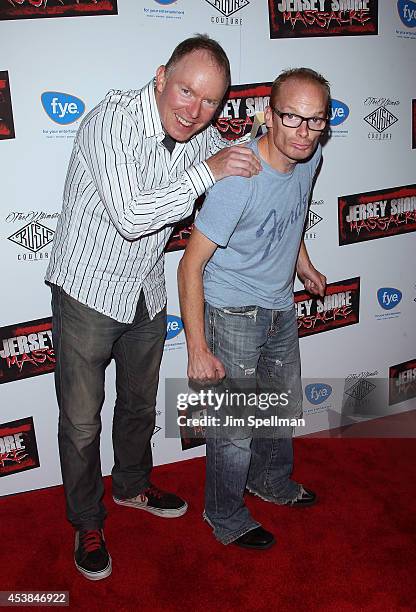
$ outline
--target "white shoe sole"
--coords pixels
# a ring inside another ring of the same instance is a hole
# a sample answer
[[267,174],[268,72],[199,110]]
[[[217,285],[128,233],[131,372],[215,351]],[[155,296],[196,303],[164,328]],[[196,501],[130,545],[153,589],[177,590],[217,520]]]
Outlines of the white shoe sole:
[[182,516],[186,513],[189,505],[185,502],[183,506],[177,509],[160,509],[152,507],[140,502],[130,500],[126,500],[120,499],[113,497],[114,502],[119,505],[130,507],[137,509],[143,510],[152,514],[165,518],[174,518]]
[[75,565],[78,571],[86,578],[93,581],[96,581],[104,579],[110,576],[112,572],[112,560],[110,555],[109,558],[109,563],[105,569],[98,572],[91,572],[85,569],[78,565],[75,560]]

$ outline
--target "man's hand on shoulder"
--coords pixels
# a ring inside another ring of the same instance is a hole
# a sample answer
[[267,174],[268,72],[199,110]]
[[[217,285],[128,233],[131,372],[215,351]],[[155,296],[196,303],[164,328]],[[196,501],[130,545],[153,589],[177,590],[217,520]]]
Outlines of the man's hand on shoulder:
[[214,177],[217,181],[229,176],[240,176],[248,178],[258,174],[262,168],[259,160],[251,149],[244,146],[237,145],[229,147],[223,149],[206,160],[206,162],[210,169]]
[[187,373],[189,379],[202,383],[217,383],[225,377],[225,370],[221,361],[213,355],[208,348],[204,348],[197,350],[189,350],[188,369]]

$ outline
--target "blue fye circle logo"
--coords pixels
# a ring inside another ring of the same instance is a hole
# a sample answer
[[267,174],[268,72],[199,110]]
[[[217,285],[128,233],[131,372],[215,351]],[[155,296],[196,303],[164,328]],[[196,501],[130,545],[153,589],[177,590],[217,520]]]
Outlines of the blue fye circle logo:
[[402,298],[402,292],[395,288],[386,287],[378,289],[377,294],[378,301],[381,307],[386,310],[390,310],[396,307],[400,302]]
[[85,110],[85,105],[83,101],[76,97],[66,93],[49,91],[43,93],[41,96],[41,101],[44,109],[49,117],[55,122],[61,125],[67,125],[73,123],[81,117]]
[[172,4],[178,0],[155,0],[158,4],[167,5]]
[[330,126],[338,126],[346,120],[349,115],[349,107],[344,103],[335,99],[331,99],[331,109]]
[[314,405],[319,405],[325,401],[331,396],[332,392],[332,388],[330,385],[322,383],[314,383],[312,384],[308,384],[305,388],[305,394],[309,402]]
[[400,19],[404,25],[410,28],[416,27],[416,3],[410,0],[398,0],[397,6]]
[[167,315],[167,327],[166,340],[170,340],[177,336],[183,329],[183,323],[180,317],[172,315]]

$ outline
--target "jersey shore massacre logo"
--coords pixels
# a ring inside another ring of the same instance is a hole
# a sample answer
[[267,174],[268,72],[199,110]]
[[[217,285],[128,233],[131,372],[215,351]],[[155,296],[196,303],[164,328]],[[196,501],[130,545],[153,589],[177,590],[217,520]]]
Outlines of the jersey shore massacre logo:
[[339,244],[344,245],[401,234],[412,232],[416,230],[416,184],[405,186],[338,197]]
[[1,424],[0,425],[0,477],[36,468],[40,466],[34,426],[33,417],[29,417]]
[[268,0],[269,12],[270,39],[284,38],[343,36],[378,35],[378,0]]
[[310,295],[307,291],[299,291],[295,292],[295,306],[297,314],[298,326],[298,334],[300,338],[311,335],[359,323],[360,284],[360,278],[357,277],[328,284],[324,298]]
[[15,138],[14,124],[13,119],[8,72],[6,71],[0,71],[0,140],[11,139]]
[[19,380],[52,372],[55,366],[55,355],[53,347],[51,318],[50,317],[0,328],[0,384]]
[[393,405],[405,401],[412,399],[416,397],[416,358],[390,367],[389,370],[389,405]]
[[29,19],[40,18],[63,17],[98,16],[99,15],[113,15],[117,14],[117,0],[1,0],[0,9],[0,20]]
[[[228,97],[216,122],[216,127],[223,138],[229,141],[233,141],[245,137],[254,137],[262,133],[263,116],[264,110],[269,103],[272,82],[238,85],[231,86]],[[194,221],[189,219],[177,225],[165,249],[166,252],[180,250],[185,248],[191,234]],[[196,210],[202,206],[203,198],[199,198],[196,203]]]

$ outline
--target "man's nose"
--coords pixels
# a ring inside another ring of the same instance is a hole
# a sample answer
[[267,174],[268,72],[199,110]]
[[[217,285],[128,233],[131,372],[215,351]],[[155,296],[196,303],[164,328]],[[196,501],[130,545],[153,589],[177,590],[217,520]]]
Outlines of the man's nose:
[[306,119],[303,119],[301,124],[300,125],[297,129],[298,134],[303,137],[309,136],[308,135],[309,133],[307,121]]
[[195,99],[188,105],[187,109],[190,116],[195,119],[196,118],[200,115],[201,105],[202,103],[199,99]]

